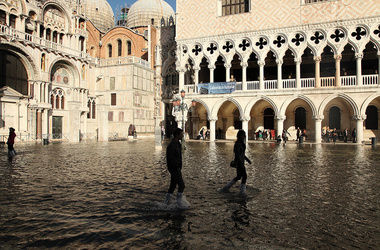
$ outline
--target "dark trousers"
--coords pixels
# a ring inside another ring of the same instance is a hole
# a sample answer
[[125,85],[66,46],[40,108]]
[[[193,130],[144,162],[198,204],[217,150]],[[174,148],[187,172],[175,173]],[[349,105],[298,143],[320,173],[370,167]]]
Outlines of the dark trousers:
[[14,151],[15,151],[13,145],[14,144],[8,144],[8,157],[11,157],[11,152]]
[[169,188],[168,193],[173,193],[177,185],[178,185],[178,191],[179,193],[183,193],[184,189],[185,189],[185,185],[182,177],[181,170],[182,169],[175,169],[177,170],[173,170],[169,171],[171,176],[171,179]]
[[247,176],[246,170],[245,166],[239,166],[238,164],[237,169],[237,175],[233,180],[236,182],[241,179],[242,179],[241,184],[246,184]]

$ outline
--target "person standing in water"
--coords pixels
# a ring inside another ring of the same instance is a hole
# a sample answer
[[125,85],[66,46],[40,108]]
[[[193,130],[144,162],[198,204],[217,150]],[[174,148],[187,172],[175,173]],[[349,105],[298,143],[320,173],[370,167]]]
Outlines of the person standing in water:
[[190,203],[188,202],[183,194],[185,187],[181,171],[182,167],[182,146],[180,141],[183,137],[183,132],[181,128],[176,128],[173,133],[173,138],[169,145],[168,145],[166,153],[167,163],[168,170],[171,176],[170,185],[164,201],[167,206],[169,204],[176,186],[178,185],[177,204],[180,209],[186,209],[190,208]]
[[237,134],[237,139],[234,146],[234,153],[235,157],[234,160],[236,168],[237,176],[221,189],[222,192],[228,192],[231,186],[233,186],[238,180],[242,179],[240,187],[240,193],[243,195],[247,194],[246,193],[246,185],[247,175],[245,166],[244,164],[246,160],[251,165],[251,161],[247,158],[245,154],[246,146],[245,142],[246,140],[246,134],[244,130],[239,130]]
[[8,157],[10,161],[12,161],[14,155],[15,157],[16,153],[14,149],[14,143],[16,135],[15,133],[15,129],[11,127],[9,129],[9,134],[7,142],[8,148]]

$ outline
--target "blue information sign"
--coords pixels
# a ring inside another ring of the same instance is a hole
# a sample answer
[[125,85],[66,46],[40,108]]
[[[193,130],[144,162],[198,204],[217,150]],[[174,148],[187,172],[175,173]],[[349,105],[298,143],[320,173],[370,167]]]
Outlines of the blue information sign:
[[236,89],[236,82],[215,82],[211,83],[206,83],[198,84],[199,92],[201,94],[222,94],[231,93],[235,91]]

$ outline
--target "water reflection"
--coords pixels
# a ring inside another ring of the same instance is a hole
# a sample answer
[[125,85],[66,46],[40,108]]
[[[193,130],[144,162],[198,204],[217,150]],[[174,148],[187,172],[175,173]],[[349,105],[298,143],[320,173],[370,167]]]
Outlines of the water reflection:
[[306,145],[248,144],[247,155],[253,163],[247,166],[248,198],[240,198],[238,185],[232,188],[230,193],[222,194],[216,191],[236,174],[229,164],[233,156],[233,143],[187,142],[187,148],[184,153],[184,166],[183,173],[186,185],[185,193],[193,206],[192,210],[175,212],[159,211],[152,206],[153,202],[162,200],[169,184],[165,155],[166,144],[159,150],[152,142],[135,141],[92,144],[56,144],[43,147],[38,145],[18,148],[19,154],[11,165],[5,160],[0,165],[0,239],[4,248],[45,248],[49,247],[70,248],[204,248],[340,248],[377,248],[379,175],[380,152],[368,146],[342,145]]

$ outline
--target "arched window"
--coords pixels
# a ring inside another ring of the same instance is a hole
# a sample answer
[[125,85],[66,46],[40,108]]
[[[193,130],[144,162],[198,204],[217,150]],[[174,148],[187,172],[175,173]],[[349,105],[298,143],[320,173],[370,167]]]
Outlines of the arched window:
[[127,45],[128,55],[131,55],[132,53],[132,46],[131,41],[127,41]]
[[110,43],[108,46],[108,57],[111,58],[112,56],[112,46]]
[[264,110],[264,129],[274,129],[274,112],[272,108],[268,108]]
[[116,41],[118,42],[118,56],[121,57],[122,55],[122,41],[120,40]]
[[44,71],[45,71],[46,59],[46,55],[44,52],[41,57],[41,70]]
[[92,101],[88,100],[88,105],[87,106],[89,110],[89,112],[87,114],[87,119],[90,119],[91,117],[91,102]]
[[366,110],[367,119],[365,121],[365,125],[366,129],[378,130],[378,110],[376,106],[370,105],[372,106],[368,106]]
[[331,129],[335,129],[340,130],[341,128],[341,112],[339,108],[335,106],[331,108],[330,107],[329,114],[329,128]]
[[64,93],[62,89],[58,88],[57,88],[53,90],[50,95],[50,102],[52,106],[53,109],[64,109],[65,105],[64,104],[65,99],[64,97]]
[[296,109],[295,114],[295,128],[306,129],[306,112],[305,108],[301,107],[300,107]]
[[56,98],[55,102],[56,106],[56,109],[59,109],[60,107],[60,98],[58,95],[54,98]]
[[95,99],[92,103],[92,119],[95,119],[96,118],[95,113],[96,115],[96,106]]

